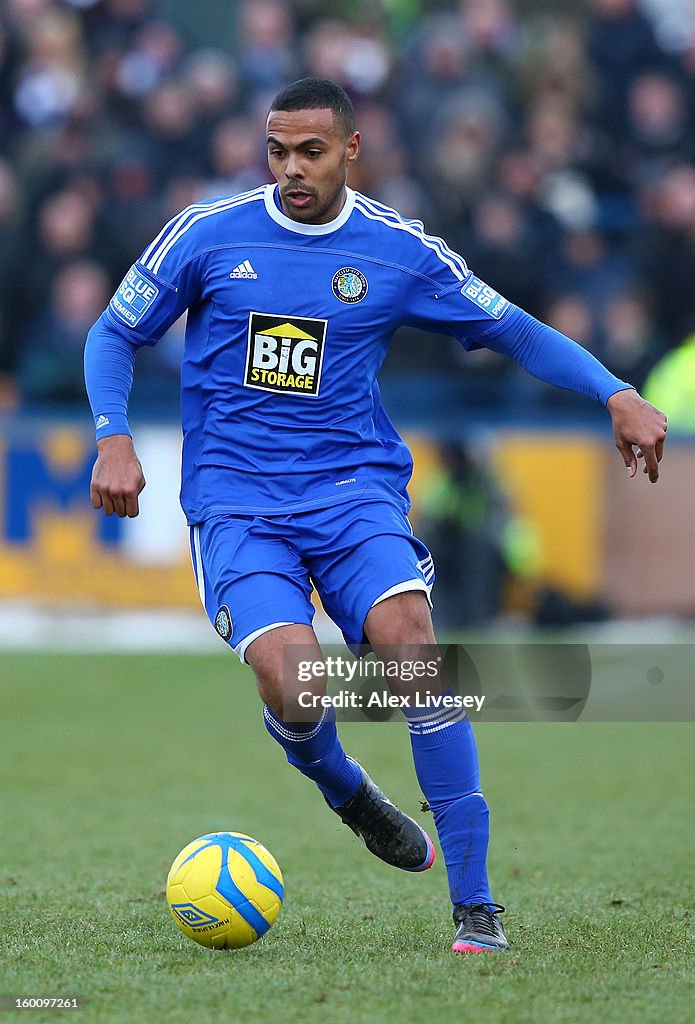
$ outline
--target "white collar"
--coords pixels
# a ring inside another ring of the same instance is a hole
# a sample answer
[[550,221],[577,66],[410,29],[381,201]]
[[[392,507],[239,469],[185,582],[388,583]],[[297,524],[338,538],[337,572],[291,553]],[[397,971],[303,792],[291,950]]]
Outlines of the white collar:
[[280,226],[296,233],[307,235],[324,235],[334,232],[343,226],[349,218],[353,210],[355,201],[355,192],[346,186],[346,200],[340,212],[336,218],[326,223],[319,224],[301,223],[286,216],[277,206],[274,196],[276,185],[269,184],[265,186],[264,195],[265,208],[270,217]]

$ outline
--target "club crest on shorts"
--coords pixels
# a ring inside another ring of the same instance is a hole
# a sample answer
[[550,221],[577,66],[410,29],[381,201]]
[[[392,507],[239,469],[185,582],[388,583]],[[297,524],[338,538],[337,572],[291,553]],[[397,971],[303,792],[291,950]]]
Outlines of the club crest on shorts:
[[223,605],[219,608],[214,621],[214,628],[224,641],[229,641],[232,635],[232,623],[231,614],[228,607]]
[[334,274],[332,281],[332,289],[334,294],[340,301],[351,304],[361,301],[367,295],[368,287],[368,282],[364,274],[356,268],[350,267],[343,267]]
[[244,385],[266,391],[282,394],[316,397],[319,391],[324,350],[328,321],[323,319],[251,312],[249,318],[248,347]]

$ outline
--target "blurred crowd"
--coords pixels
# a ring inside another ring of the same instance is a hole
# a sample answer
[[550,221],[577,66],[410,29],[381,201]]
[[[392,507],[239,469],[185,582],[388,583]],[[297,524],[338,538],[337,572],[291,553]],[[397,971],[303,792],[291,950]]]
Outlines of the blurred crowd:
[[[583,4],[513,4],[505,0],[370,0],[328,4],[312,0],[221,0],[228,28],[213,45],[193,44],[172,0],[4,0],[0,20],[0,406],[82,400],[82,348],[85,334],[132,262],[170,216],[192,201],[245,190],[267,180],[263,126],[270,99],[287,82],[310,73],[339,81],[353,98],[364,144],[350,184],[416,218],[462,253],[476,273],[514,302],[566,333],[600,357],[614,372],[640,386],[655,362],[695,329],[695,39],[685,11],[674,21],[674,0],[590,0]],[[544,389],[523,383],[515,368],[486,353],[466,355],[445,339],[415,340],[406,333],[387,361],[386,374],[465,372],[478,402],[503,402],[521,386],[527,402],[559,402]],[[173,393],[183,332],[178,324],[170,338],[142,359],[143,388],[153,404]]]

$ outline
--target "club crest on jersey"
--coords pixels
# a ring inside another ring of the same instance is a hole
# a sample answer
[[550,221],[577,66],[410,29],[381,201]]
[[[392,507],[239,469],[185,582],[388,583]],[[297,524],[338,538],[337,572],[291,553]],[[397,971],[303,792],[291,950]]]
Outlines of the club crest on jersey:
[[351,304],[361,301],[366,296],[368,289],[368,282],[364,274],[356,268],[348,267],[343,267],[334,274],[332,281],[332,289],[334,294],[340,301]]
[[133,265],[126,275],[110,303],[110,308],[119,318],[132,327],[136,327],[159,293],[158,287],[153,284]]
[[232,623],[231,614],[228,607],[223,605],[219,609],[214,621],[214,627],[223,640],[228,641],[232,635]]
[[323,354],[328,321],[324,319],[304,318],[251,312],[249,316],[248,347],[244,385],[271,392],[317,397],[319,391]]

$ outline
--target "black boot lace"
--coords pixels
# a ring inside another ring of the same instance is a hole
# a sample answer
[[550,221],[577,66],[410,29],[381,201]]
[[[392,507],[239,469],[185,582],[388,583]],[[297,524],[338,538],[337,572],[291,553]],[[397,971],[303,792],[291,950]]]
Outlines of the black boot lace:
[[470,919],[472,926],[476,933],[495,937],[497,933],[495,915],[505,912],[505,907],[497,904],[477,904],[475,905],[458,905],[454,912],[454,919],[457,924],[466,918]]

